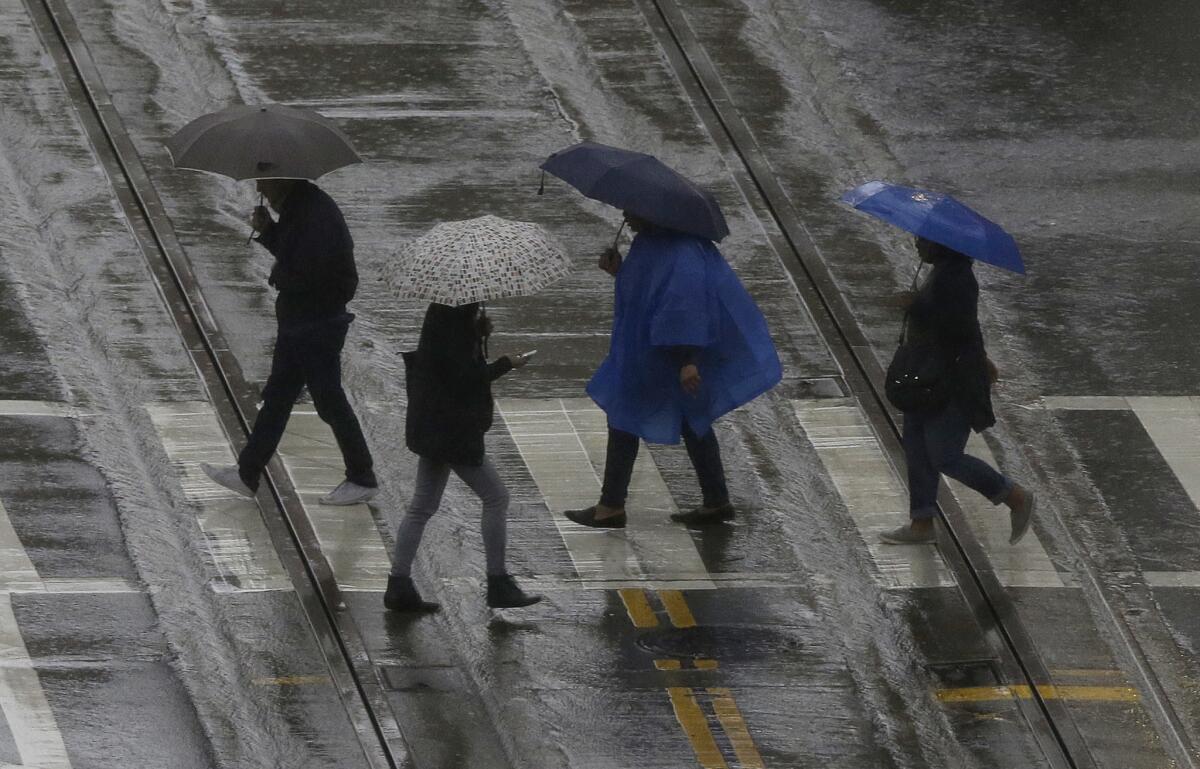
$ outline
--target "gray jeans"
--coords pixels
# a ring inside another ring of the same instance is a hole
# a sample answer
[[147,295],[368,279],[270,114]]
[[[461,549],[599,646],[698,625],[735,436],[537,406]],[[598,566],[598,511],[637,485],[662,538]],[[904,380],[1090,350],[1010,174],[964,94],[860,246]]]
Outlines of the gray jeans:
[[481,527],[486,559],[486,568],[488,576],[505,574],[506,517],[510,494],[487,456],[481,466],[455,465],[440,463],[421,457],[418,465],[414,494],[407,511],[398,528],[390,573],[394,576],[408,576],[427,523],[439,507],[449,476],[452,470],[482,501],[482,520]]

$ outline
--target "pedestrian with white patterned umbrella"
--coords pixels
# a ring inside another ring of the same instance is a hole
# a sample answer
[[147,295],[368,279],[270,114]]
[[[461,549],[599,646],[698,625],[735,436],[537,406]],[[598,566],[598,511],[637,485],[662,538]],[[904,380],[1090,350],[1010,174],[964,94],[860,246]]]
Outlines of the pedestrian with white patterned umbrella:
[[422,599],[411,578],[411,567],[428,521],[436,513],[451,472],[479,496],[482,504],[482,531],[486,561],[486,602],[492,608],[528,607],[542,597],[524,592],[506,570],[506,520],[510,494],[485,451],[484,436],[493,422],[492,382],[529,361],[535,351],[487,360],[487,340],[493,328],[482,303],[492,299],[531,295],[569,272],[570,262],[562,248],[538,225],[485,216],[475,219],[441,224],[401,249],[384,281],[400,298],[430,300],[416,350],[404,353],[407,392],[406,445],[419,457],[414,493],[398,531],[384,604],[389,611],[427,613],[438,610],[438,604]]
[[201,465],[203,471],[216,483],[246,497],[256,493],[262,471],[278,447],[293,407],[306,386],[318,414],[332,429],[345,463],[346,479],[320,501],[324,504],[349,505],[369,501],[378,491],[371,453],[341,381],[341,354],[353,315],[346,309],[358,285],[352,238],[336,202],[310,181],[340,167],[362,162],[348,140],[331,121],[314,112],[272,104],[235,106],[193,120],[166,143],[176,167],[219,174],[239,180],[256,179],[257,189],[279,216],[274,220],[266,206],[257,205],[250,218],[257,242],[276,258],[267,283],[278,291],[275,304],[278,327],[270,374],[262,392],[263,403],[236,466]]

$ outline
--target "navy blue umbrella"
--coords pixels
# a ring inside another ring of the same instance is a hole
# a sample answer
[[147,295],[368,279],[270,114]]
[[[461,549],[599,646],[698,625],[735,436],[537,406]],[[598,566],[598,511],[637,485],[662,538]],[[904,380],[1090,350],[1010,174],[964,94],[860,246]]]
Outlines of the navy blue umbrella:
[[651,156],[592,142],[585,141],[554,153],[541,165],[541,169],[563,180],[588,197],[629,212],[656,225],[718,241],[730,233],[718,204],[711,194]]
[[1018,248],[1013,238],[999,226],[948,195],[872,180],[844,194],[841,201],[914,234],[949,247],[974,259],[1020,274],[1025,274],[1025,268]]

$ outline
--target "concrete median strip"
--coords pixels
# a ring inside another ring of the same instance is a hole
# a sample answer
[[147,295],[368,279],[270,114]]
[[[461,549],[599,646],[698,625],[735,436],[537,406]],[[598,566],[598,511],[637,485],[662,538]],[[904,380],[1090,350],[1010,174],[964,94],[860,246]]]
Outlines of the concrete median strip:
[[279,454],[308,515],[340,588],[344,590],[385,591],[390,570],[390,557],[367,503],[341,507],[320,504],[318,500],[345,479],[344,462],[331,430],[312,409],[295,408],[279,449]]
[[950,587],[956,581],[934,545],[896,546],[881,544],[878,534],[906,522],[908,508],[906,491],[886,457],[862,409],[854,398],[793,400],[794,413],[816,451],[853,520],[878,570],[877,579],[887,588]]
[[227,439],[210,404],[204,402],[155,403],[146,406],[166,452],[178,475],[185,496],[195,509],[198,523],[207,543],[210,560],[221,581],[220,589],[229,591],[284,590],[291,588],[290,580],[277,556],[255,500],[245,498],[215,485],[199,468],[201,461],[227,465],[234,459]]
[[[930,587],[954,585],[953,577],[934,546],[894,546],[878,543],[879,533],[907,521],[907,494],[856,400],[848,399],[793,400],[794,411],[854,520],[879,571],[879,579],[887,587]],[[1066,585],[1037,537],[1029,534],[1017,546],[1008,545],[1009,521],[1006,508],[999,508],[957,482],[948,481],[952,492],[969,519],[1002,584],[1011,587],[1062,587]],[[995,459],[983,438],[973,432],[968,443],[968,452],[996,466]]]

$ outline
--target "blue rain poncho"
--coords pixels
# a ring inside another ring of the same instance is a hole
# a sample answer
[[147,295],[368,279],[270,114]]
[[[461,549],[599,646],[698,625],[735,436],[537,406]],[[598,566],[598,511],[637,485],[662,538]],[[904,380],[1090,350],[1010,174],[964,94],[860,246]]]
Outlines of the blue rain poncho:
[[[637,234],[616,277],[614,316],[609,354],[587,385],[587,393],[607,414],[609,426],[638,436],[651,443],[674,444],[679,442],[684,419],[697,436],[705,436],[716,419],[770,389],[782,378],[781,366],[764,317],[711,240],[669,231],[653,230]],[[685,393],[679,379],[679,348],[690,348],[703,381],[698,394]]]

